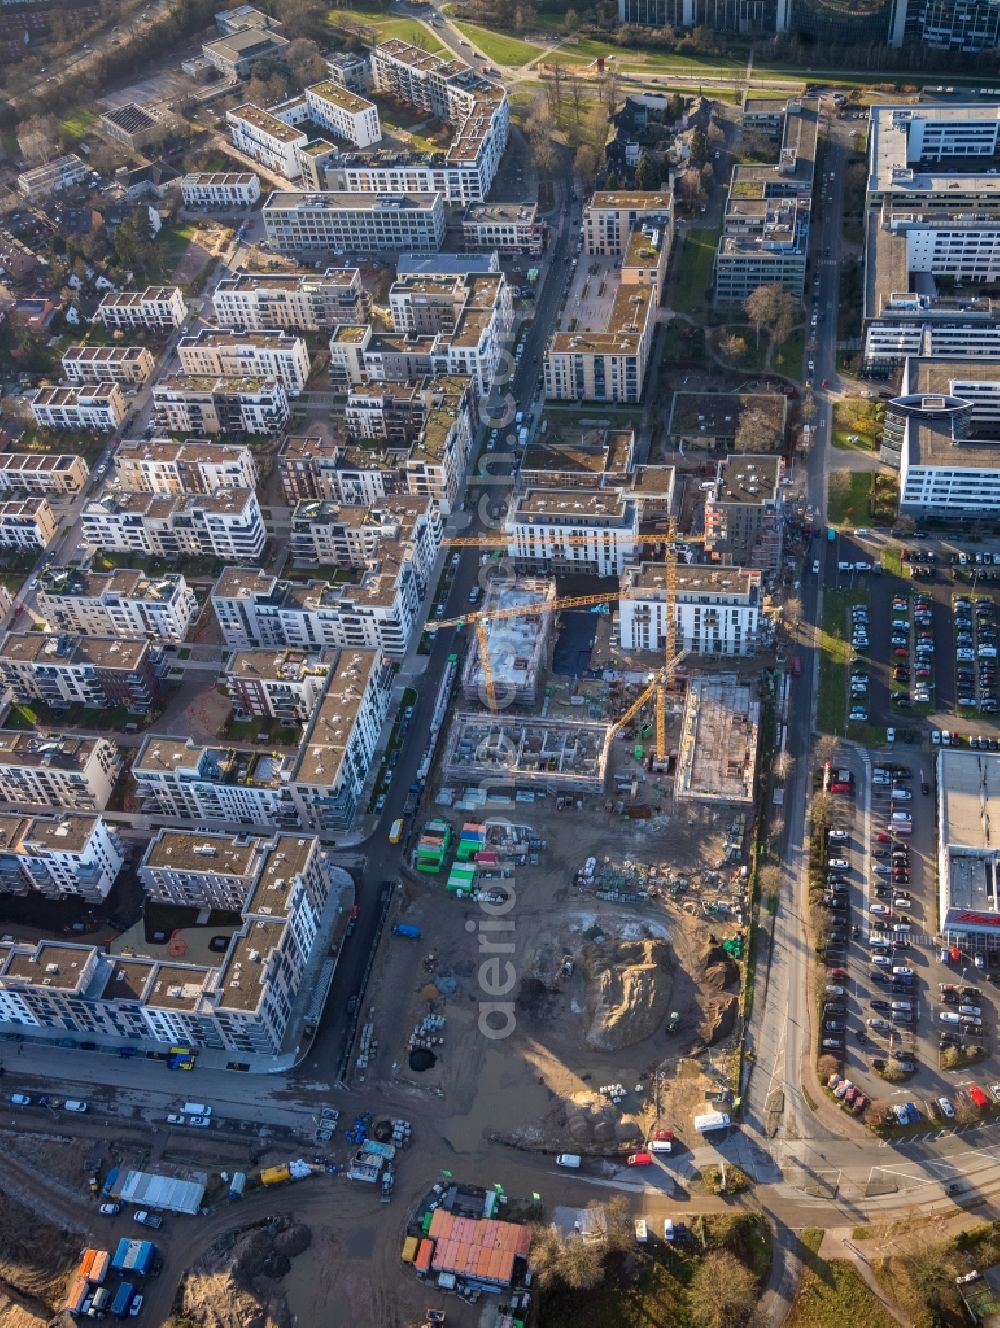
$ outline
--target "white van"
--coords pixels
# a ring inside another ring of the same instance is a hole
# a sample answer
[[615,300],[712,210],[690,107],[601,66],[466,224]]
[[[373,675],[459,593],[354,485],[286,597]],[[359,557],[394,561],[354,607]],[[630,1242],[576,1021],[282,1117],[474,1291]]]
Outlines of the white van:
[[210,1116],[212,1111],[211,1107],[203,1104],[191,1102],[185,1102],[181,1110],[186,1114],[198,1116]]
[[650,1140],[646,1146],[648,1152],[655,1153],[661,1153],[670,1154],[672,1151],[672,1143],[668,1140]]
[[86,1102],[75,1100],[66,1100],[63,1104],[64,1109],[69,1112],[82,1113],[87,1111],[88,1107]]
[[580,1155],[565,1154],[561,1154],[556,1156],[556,1165],[562,1167],[572,1169],[578,1169],[581,1167],[582,1159]]

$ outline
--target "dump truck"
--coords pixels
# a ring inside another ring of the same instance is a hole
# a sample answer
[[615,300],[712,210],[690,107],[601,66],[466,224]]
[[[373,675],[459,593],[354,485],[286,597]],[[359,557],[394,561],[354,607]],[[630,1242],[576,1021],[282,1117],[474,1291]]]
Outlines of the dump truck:
[[263,1186],[279,1185],[291,1179],[291,1171],[287,1164],[280,1165],[263,1168],[260,1173],[260,1180]]

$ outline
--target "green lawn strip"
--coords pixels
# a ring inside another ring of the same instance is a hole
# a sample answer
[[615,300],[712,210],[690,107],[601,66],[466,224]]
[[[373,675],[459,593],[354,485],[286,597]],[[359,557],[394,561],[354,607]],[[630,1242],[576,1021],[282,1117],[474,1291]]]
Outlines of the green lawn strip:
[[847,709],[847,669],[852,652],[848,627],[848,610],[852,605],[865,602],[868,594],[862,589],[849,590],[829,590],[824,593],[822,624],[819,645],[821,653],[820,660],[817,723],[822,732],[840,734],[845,732]]
[[725,76],[727,72],[743,74],[747,65],[744,60],[723,56],[693,57],[658,51],[648,51],[584,37],[567,38],[559,49],[546,57],[547,63],[574,64],[589,64],[601,57],[620,70],[645,70],[686,73],[696,81],[699,75]]
[[454,26],[460,31],[490,60],[500,65],[515,67],[520,67],[529,63],[537,57],[543,54],[543,48],[526,41],[494,32],[486,28],[464,22],[455,22]]
[[354,27],[366,27],[371,29],[380,41],[397,37],[432,54],[443,54],[447,49],[421,20],[413,18],[389,18],[377,10],[368,11],[360,7],[331,9],[327,13],[325,22],[332,27],[347,31]]
[[75,140],[81,140],[91,131],[98,120],[98,114],[94,109],[80,105],[60,118],[60,123]]
[[880,1303],[852,1264],[841,1260],[824,1260],[817,1254],[824,1232],[816,1229],[806,1229],[801,1233],[799,1253],[803,1262],[803,1274],[790,1316],[785,1320],[786,1328],[842,1328],[847,1323],[853,1328],[895,1328],[896,1321]]
[[713,228],[694,228],[687,233],[670,300],[671,307],[679,312],[693,314],[703,311],[709,299],[715,253],[719,232]]
[[900,550],[895,548],[881,550],[880,559],[883,572],[901,578],[903,574],[902,555]]
[[772,362],[772,367],[774,371],[793,378],[799,378],[802,372],[805,341],[805,328],[796,328],[775,351]]
[[884,407],[879,403],[866,400],[848,399],[835,402],[833,410],[833,445],[844,450],[875,451],[884,416]]
[[831,473],[829,482],[827,516],[828,524],[835,526],[865,526],[872,521],[872,497],[873,477],[870,472],[855,472],[839,470]]

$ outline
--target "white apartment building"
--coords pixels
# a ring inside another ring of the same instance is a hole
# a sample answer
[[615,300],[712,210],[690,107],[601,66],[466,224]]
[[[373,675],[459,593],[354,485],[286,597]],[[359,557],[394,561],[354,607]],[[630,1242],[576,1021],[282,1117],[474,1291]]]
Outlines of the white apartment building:
[[329,268],[321,274],[281,273],[234,273],[223,277],[213,294],[214,319],[222,326],[257,331],[280,328],[302,331],[316,331],[367,319],[368,303],[357,268]]
[[63,374],[72,383],[77,385],[113,382],[136,385],[144,383],[152,373],[155,365],[155,359],[150,350],[143,346],[74,344],[69,347],[62,357]]
[[648,227],[661,233],[663,237],[660,246],[669,254],[673,234],[674,216],[673,198],[671,190],[661,191],[624,190],[620,191],[596,191],[583,211],[584,253],[589,255],[624,256],[633,232]]
[[35,891],[51,899],[81,898],[98,904],[107,897],[125,861],[125,848],[119,836],[100,816],[72,814],[55,817],[35,817],[7,814],[0,816],[0,893],[26,895]]
[[368,148],[381,141],[382,136],[377,107],[365,97],[332,81],[325,81],[306,88],[304,96],[309,117],[313,122],[361,149]]
[[900,512],[916,517],[934,516],[964,519],[989,519],[1000,510],[1000,445],[996,442],[1000,411],[1000,364],[912,357],[905,362],[901,394],[887,405],[883,458],[891,450],[898,454],[900,470]]
[[784,467],[781,456],[734,453],[717,463],[716,481],[705,493],[705,549],[716,561],[732,566],[758,568],[773,576],[781,567],[784,523],[782,482]]
[[79,517],[85,540],[95,547],[162,557],[205,556],[238,563],[261,558],[267,537],[259,503],[253,490],[230,488],[207,494],[164,496],[141,493],[122,493],[88,503]]
[[150,841],[137,874],[148,897],[158,903],[241,912],[246,904],[249,891],[256,886],[273,846],[272,842],[261,838],[163,828]]
[[44,164],[19,174],[17,178],[17,190],[27,198],[35,199],[43,198],[73,187],[86,179],[90,172],[90,168],[76,153],[60,156]]
[[228,488],[254,489],[259,475],[250,447],[199,439],[176,442],[170,439],[153,438],[148,440],[124,440],[115,454],[115,474],[121,488],[128,491],[167,494],[209,493]]
[[123,637],[175,642],[183,641],[196,617],[198,608],[194,593],[180,573],[165,573],[155,578],[135,569],[119,569],[106,573],[97,573],[71,566],[54,567],[39,572],[36,608],[50,630],[77,633],[100,637]]
[[156,424],[167,432],[204,434],[227,433],[271,434],[279,431],[290,418],[291,410],[285,388],[277,380],[173,374],[163,378],[153,387],[153,401]]
[[508,557],[515,561],[519,570],[541,574],[563,571],[591,571],[600,576],[621,575],[626,561],[632,560],[641,546],[635,541],[639,531],[638,509],[634,500],[616,489],[596,490],[549,490],[529,488],[513,498],[504,526]]
[[163,652],[146,640],[71,635],[27,631],[6,633],[0,645],[0,683],[18,703],[39,701],[54,709],[62,710],[77,705],[103,710],[123,706],[133,713],[147,713],[156,697],[165,668]]
[[226,117],[235,147],[272,171],[291,181],[297,180],[301,172],[298,149],[306,147],[308,136],[302,129],[287,124],[268,112],[250,103],[246,103],[227,112]]
[[89,476],[89,469],[82,457],[70,454],[59,455],[29,452],[2,452],[0,456],[0,494],[8,494],[13,491],[25,492],[34,496],[53,494],[68,496],[81,492]]
[[32,549],[45,549],[55,536],[57,524],[53,511],[44,497],[0,501],[0,547]]
[[252,172],[199,172],[185,175],[181,182],[182,201],[186,207],[217,208],[222,209],[251,207],[259,200],[261,192],[260,177]]
[[132,766],[139,798],[147,811],[202,823],[217,821],[307,829],[323,834],[344,830],[352,822],[386,716],[391,688],[391,670],[378,651],[345,650],[337,659],[321,701],[293,758],[259,751],[198,746],[193,742],[153,734],[145,739]]
[[141,292],[112,293],[104,296],[93,318],[110,328],[128,329],[138,327],[157,330],[179,327],[187,318],[187,310],[180,287],[149,287]]
[[0,731],[0,801],[47,809],[58,808],[84,811],[101,810],[106,807],[122,767],[121,757],[114,744],[103,738],[81,738],[34,732]]
[[513,324],[513,311],[509,284],[502,273],[467,277],[405,277],[395,282],[389,291],[394,330],[407,336],[420,335],[435,337],[430,353],[435,361],[444,360],[448,375],[470,377],[475,381],[481,395],[487,395],[507,361],[506,352]]
[[288,396],[295,397],[303,391],[308,380],[310,363],[305,340],[284,330],[263,330],[252,334],[219,331],[204,327],[195,334],[179,338],[177,350],[182,370],[190,375],[274,380],[281,384]]
[[225,679],[228,692],[238,710],[257,718],[270,718],[288,726],[307,722],[324,696],[335,662],[335,654],[326,648],[310,652],[288,649],[251,649],[233,651],[225,668]]
[[120,387],[116,382],[82,387],[43,387],[38,389],[31,404],[34,420],[40,427],[56,429],[92,430],[110,432],[118,428],[127,415],[127,405]]
[[363,572],[359,583],[331,586],[326,582],[284,582],[266,573],[243,567],[226,569],[212,590],[212,605],[226,644],[232,647],[295,647],[306,651],[322,647],[377,650],[393,658],[403,658],[419,619],[423,595],[419,577],[412,565],[389,548],[377,564]]
[[539,256],[544,252],[546,227],[538,218],[536,204],[514,203],[480,203],[469,206],[462,218],[462,240],[465,251],[484,251],[497,253]]
[[[676,650],[705,655],[746,656],[755,653],[758,645],[763,598],[760,571],[732,567],[723,569],[689,565],[677,568],[675,596],[674,626]],[[667,588],[664,564],[645,563],[624,569],[618,606],[621,648],[625,651],[663,651],[666,637]]]
[[444,240],[446,221],[443,195],[439,192],[393,193],[333,191],[307,193],[275,190],[265,202],[262,213],[268,241],[275,252],[290,255],[311,253],[388,254],[406,250],[417,252],[437,252]]
[[423,593],[427,586],[441,543],[442,525],[439,506],[432,498],[395,495],[381,500],[371,508],[349,506],[307,499],[299,502],[292,511],[289,554],[296,563],[348,567],[369,567],[377,561],[395,558],[410,563],[417,575]]

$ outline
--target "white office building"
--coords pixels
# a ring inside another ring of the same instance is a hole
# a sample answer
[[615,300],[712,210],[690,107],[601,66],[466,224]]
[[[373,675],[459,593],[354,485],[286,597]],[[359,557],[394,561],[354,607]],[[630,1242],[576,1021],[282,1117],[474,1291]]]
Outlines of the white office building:
[[385,193],[338,191],[304,193],[276,191],[266,200],[262,214],[268,241],[275,252],[294,255],[315,252],[349,254],[385,254],[408,250],[416,252],[437,252],[444,240],[446,221],[443,196],[440,192],[412,193]]

